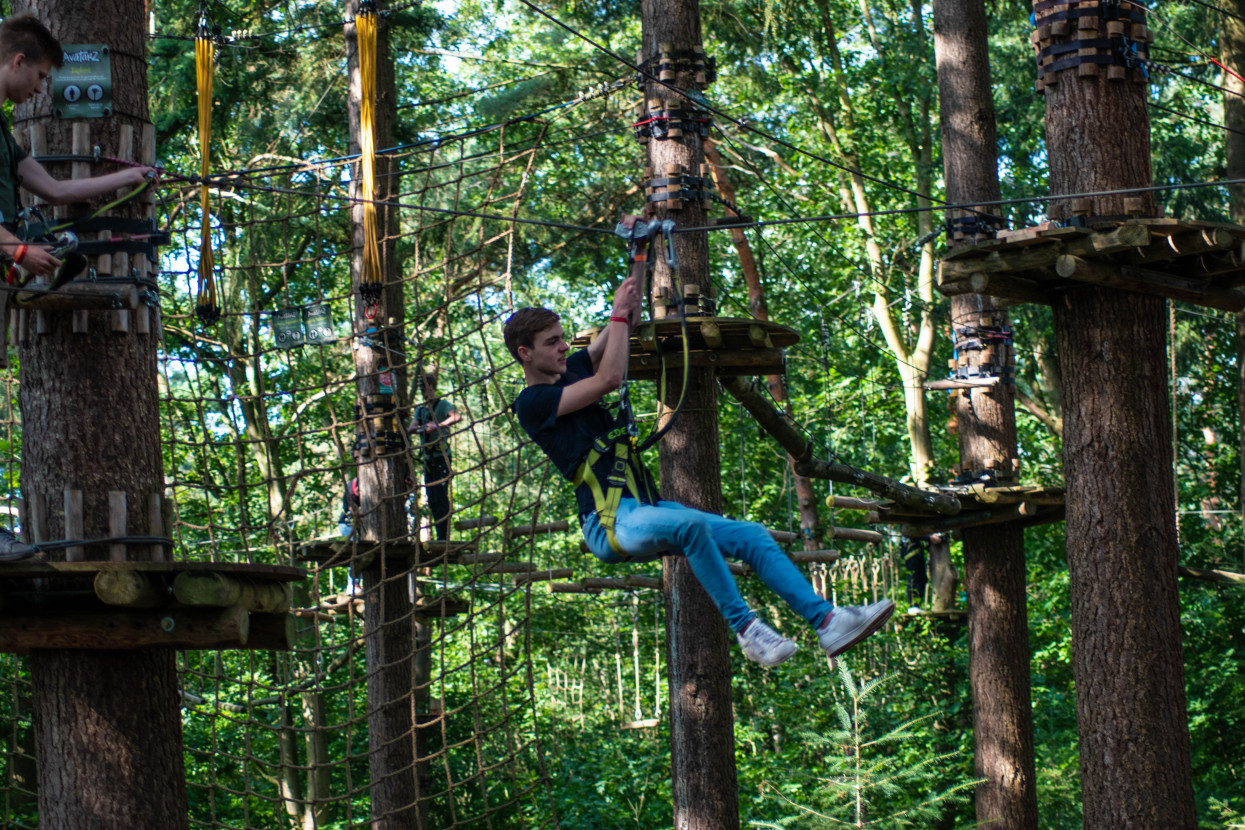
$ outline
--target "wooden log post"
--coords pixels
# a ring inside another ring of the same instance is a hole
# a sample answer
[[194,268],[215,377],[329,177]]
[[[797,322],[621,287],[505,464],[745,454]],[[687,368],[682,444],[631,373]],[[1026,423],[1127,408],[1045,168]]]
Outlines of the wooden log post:
[[[110,331],[111,311],[46,310],[19,314],[17,337],[21,369],[19,398],[23,432],[22,492],[41,497],[40,533],[46,541],[109,538],[117,525],[139,535],[147,534],[146,495],[164,490],[160,448],[155,339]],[[188,823],[175,655],[154,633],[149,647],[98,651],[88,638],[69,650],[49,639],[33,647],[30,661],[40,773],[40,825],[71,830],[98,826],[186,828]],[[13,12],[33,12],[65,44],[106,44],[110,51],[113,105],[107,117],[84,119],[52,118],[52,99],[46,88],[15,108],[16,139],[28,148],[41,144],[43,153],[60,156],[99,145],[102,156],[117,156],[125,127],[141,132],[148,126],[146,20],[143,3],[93,3],[86,0],[31,0],[14,4]],[[49,163],[49,173],[58,178],[100,175],[116,165]],[[96,543],[47,553],[52,558],[108,559],[109,545]],[[133,199],[108,215],[150,219],[150,203]],[[78,216],[113,199],[110,193],[89,204],[66,206],[61,215]],[[124,517],[110,506],[110,492],[126,493]],[[125,552],[132,559],[145,559],[149,551],[127,546]],[[154,142],[141,161],[154,162]]]
[[[1066,290],[1053,307],[1064,400],[1064,466],[1067,491],[1067,546],[1072,614],[1072,650],[1078,714],[1084,827],[1088,830],[1141,826],[1192,830],[1197,824],[1192,780],[1177,576],[1178,554],[1165,351],[1166,303],[1162,298],[1097,285]],[[1138,66],[1121,81],[1066,72],[1044,91],[1051,194],[1092,193],[1152,185],[1146,82]],[[1117,217],[1139,207],[1114,194],[1090,199],[1089,214]],[[1065,200],[1051,203],[1051,219],[1067,219],[1075,206]],[[1142,213],[1154,214],[1153,195],[1136,193]],[[1134,6],[1131,13],[1145,15],[1144,7]]]
[[[985,529],[965,529],[962,540],[969,621],[969,670],[971,683],[975,774],[984,780],[976,787],[976,814],[978,823],[1013,830],[1036,830],[1038,821],[1030,683],[1023,531],[1013,521]],[[947,196],[951,203],[989,202],[999,198],[996,158],[997,137],[990,77],[985,6],[981,0],[935,0],[933,10]],[[962,470],[996,470],[1011,478],[1010,460],[1017,455],[1013,384],[1003,376],[994,385],[952,391]],[[1003,302],[989,295],[991,279],[1001,286],[1000,276],[979,272],[968,277],[972,292],[951,296],[952,339],[981,340],[981,333],[1010,330],[1011,323]],[[946,534],[930,547],[934,610],[950,610],[956,588]],[[1010,339],[990,338],[996,353],[983,361],[984,352],[965,351],[966,362],[978,368],[984,362],[1008,370],[1015,365]],[[1030,287],[1028,295],[1011,285],[1010,298],[1047,303],[1051,300],[1041,289]],[[973,243],[973,237],[951,235],[947,244],[950,251]],[[973,213],[957,214],[972,219]]]
[[[732,705],[729,629],[683,557],[666,557],[663,563],[670,693],[673,824],[681,830],[715,830],[739,826]],[[660,478],[663,497],[713,512],[722,512],[716,387],[713,369],[690,368],[685,389],[679,374],[658,394],[669,408],[684,395],[684,410],[660,444]],[[702,41],[698,0],[642,0],[642,59],[699,47]],[[659,172],[677,165],[681,170],[700,171],[704,160],[702,140],[695,130],[684,129],[680,137],[648,141],[648,166]],[[675,235],[680,282],[709,285],[707,238],[704,233]],[[683,199],[677,209],[671,201],[657,202],[658,219],[673,219],[678,226],[703,225],[705,213],[699,199]],[[656,308],[660,296],[682,297],[663,256],[658,257],[652,299]],[[645,82],[646,98],[673,99],[680,110],[692,109],[694,102],[649,78]],[[697,87],[694,71],[678,70],[667,83],[680,90]]]

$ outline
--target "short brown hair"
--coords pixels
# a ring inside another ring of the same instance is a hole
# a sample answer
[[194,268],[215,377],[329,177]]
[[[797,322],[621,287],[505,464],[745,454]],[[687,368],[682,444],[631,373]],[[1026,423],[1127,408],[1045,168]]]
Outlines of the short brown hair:
[[23,13],[6,17],[0,25],[0,61],[6,62],[18,54],[24,54],[28,61],[36,63],[48,61],[56,68],[62,68],[64,59],[62,46],[59,41],[40,20],[30,13]]
[[526,307],[518,310],[507,319],[504,329],[504,339],[506,348],[517,361],[519,347],[532,348],[536,334],[560,321],[559,315],[548,309],[540,307]]

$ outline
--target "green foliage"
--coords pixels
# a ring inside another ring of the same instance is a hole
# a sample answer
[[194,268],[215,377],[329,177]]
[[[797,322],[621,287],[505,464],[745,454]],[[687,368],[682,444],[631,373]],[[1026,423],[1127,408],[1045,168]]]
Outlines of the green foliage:
[[773,823],[753,821],[752,826],[778,828],[801,827],[813,828],[838,826],[889,828],[935,825],[950,805],[967,800],[967,791],[976,784],[972,780],[945,785],[938,769],[959,753],[932,755],[925,751],[918,760],[901,750],[918,741],[918,728],[937,717],[936,713],[905,721],[883,731],[871,728],[870,708],[877,704],[869,699],[879,687],[894,677],[877,677],[859,684],[845,661],[841,662],[839,673],[845,699],[835,705],[838,727],[824,734],[805,733],[809,751],[822,760],[815,768],[791,770],[767,783],[771,792],[787,808],[797,811]]
[[[221,49],[212,119],[212,169],[248,174],[213,192],[212,216],[200,217],[195,188],[164,190],[162,223],[176,232],[162,264],[164,470],[178,507],[178,558],[290,562],[294,543],[332,534],[343,484],[353,475],[353,343],[278,353],[271,345],[271,314],[279,308],[328,301],[344,335],[351,319],[349,163],[302,164],[350,156],[342,5],[319,2],[200,4],[159,0],[151,49],[151,110],[163,164],[176,173],[197,172],[195,81],[190,42],[202,8],[234,43]],[[571,332],[599,323],[624,268],[621,242],[592,232],[432,213],[447,208],[607,230],[622,211],[639,212],[640,150],[631,135],[633,92],[555,109],[589,86],[630,74],[583,40],[519,8],[484,0],[407,7],[387,19],[400,108],[392,136],[402,204],[394,243],[405,295],[409,365],[440,364],[443,390],[466,415],[471,429],[455,439],[457,519],[493,515],[520,521],[575,520],[574,498],[521,436],[506,408],[522,380],[500,343],[500,322],[514,303],[556,305]],[[447,826],[548,778],[549,804],[536,798],[489,820],[506,825],[653,829],[670,824],[664,614],[659,598],[505,593],[503,578],[445,569],[421,576],[423,587],[473,599],[473,624],[439,622],[437,659],[450,668],[437,691],[452,712],[438,741],[481,748],[433,765],[433,789],[476,779],[437,805],[430,826]],[[871,176],[859,184],[876,210],[914,208],[914,188],[939,193],[935,68],[927,3],[715,0],[702,4],[704,39],[720,70],[708,100],[758,133],[718,118],[717,139],[744,213],[767,220],[852,213],[851,169]],[[733,655],[740,814],[755,827],[803,827],[834,820],[870,826],[965,826],[973,822],[967,643],[960,630],[927,622],[893,627],[852,653],[874,680],[860,684],[844,666],[840,689],[813,648],[770,672]],[[920,299],[916,215],[877,216],[869,233],[850,220],[773,225],[749,232],[771,317],[800,334],[787,356],[786,394],[816,452],[900,478],[910,457],[902,383],[870,299],[880,293],[909,338],[927,313],[938,331],[930,365],[946,365],[950,319],[945,298]],[[202,826],[289,827],[276,776],[283,738],[330,723],[331,799],[320,827],[359,826],[369,819],[366,666],[357,620],[312,626],[300,651],[269,660],[245,653],[187,654],[181,663],[191,816]],[[1182,564],[1244,570],[1237,386],[1240,369],[1235,318],[1175,304],[1172,393]],[[1181,582],[1187,690],[1198,803],[1204,826],[1240,827],[1245,770],[1245,627],[1239,590]],[[1033,702],[1041,826],[1053,830],[1080,826],[1080,780],[1064,536],[1059,526],[1026,532]],[[1028,3],[999,0],[988,9],[1002,193],[1009,200],[1046,192],[1043,99],[1034,94]],[[725,512],[781,529],[799,528],[788,460],[746,413],[724,394],[718,401]],[[1157,183],[1213,178],[1223,169],[1220,93],[1170,74],[1155,78],[1152,138]],[[1015,308],[1019,389],[1055,411],[1054,340],[1047,308]],[[551,6],[551,13],[612,50],[630,56],[641,39],[636,3],[581,0]],[[498,529],[477,541],[540,568],[573,567],[577,578],[624,573],[578,552],[574,535],[533,537],[507,546]],[[1216,48],[1214,21],[1201,6],[1166,6],[1162,36],[1186,54],[1161,58],[1213,83],[1216,70],[1187,56]],[[207,331],[191,317],[199,224],[212,224],[227,316]],[[1020,409],[1018,429],[1025,482],[1059,485],[1063,445],[1043,422]],[[710,276],[725,315],[750,316],[753,305],[728,236],[710,234]],[[20,497],[21,438],[11,384],[0,443],[9,498]],[[1223,218],[1222,193],[1195,188],[1159,194],[1172,216]],[[28,728],[23,662],[0,661],[0,675],[14,690],[2,714],[11,743]],[[942,397],[928,396],[935,461],[944,474],[956,461]],[[752,580],[740,580],[746,599],[793,637],[809,633]],[[482,775],[511,733],[525,747],[507,778]],[[326,714],[317,723],[289,687],[314,675]],[[352,588],[343,570],[324,569],[307,604]],[[1045,219],[1042,201],[1005,207],[1014,228]],[[658,408],[651,383],[632,386],[647,431]],[[885,565],[885,555],[843,545],[844,560]],[[22,803],[6,819],[33,827],[33,807]],[[624,730],[638,710],[660,725]],[[474,703],[496,677],[504,695]],[[854,602],[843,579],[830,587]],[[293,760],[311,764],[301,743]]]

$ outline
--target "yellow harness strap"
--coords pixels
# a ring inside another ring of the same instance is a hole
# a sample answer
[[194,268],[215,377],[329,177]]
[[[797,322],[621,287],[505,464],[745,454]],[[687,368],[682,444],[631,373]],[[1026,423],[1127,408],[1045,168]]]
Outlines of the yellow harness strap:
[[618,508],[624,489],[641,504],[645,501],[632,467],[630,439],[623,437],[613,443],[614,457],[604,487],[592,468],[609,450],[609,444],[600,438],[596,440],[585,461],[578,467],[572,480],[575,485],[587,485],[592,495],[599,523],[606,533],[610,548],[623,559],[629,558],[629,554],[623,550],[615,535],[615,525]]

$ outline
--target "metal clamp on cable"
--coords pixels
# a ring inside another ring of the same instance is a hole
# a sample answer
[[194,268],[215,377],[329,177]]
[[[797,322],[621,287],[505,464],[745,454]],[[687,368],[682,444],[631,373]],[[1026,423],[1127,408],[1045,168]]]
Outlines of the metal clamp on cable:
[[71,231],[62,231],[54,235],[56,245],[51,249],[50,253],[59,259],[64,257],[67,254],[76,251],[79,245],[79,240],[76,234]]
[[627,222],[628,217],[623,217],[616,226],[614,232],[618,236],[629,242],[629,258],[634,260],[641,247],[641,240],[646,244],[654,239],[661,230],[662,223],[657,220],[646,220],[636,217],[632,223]]

